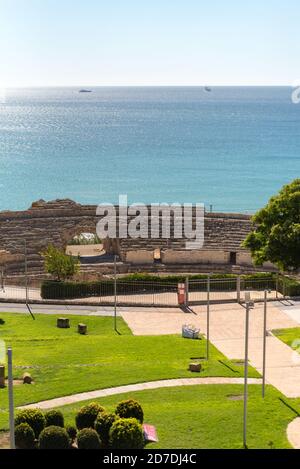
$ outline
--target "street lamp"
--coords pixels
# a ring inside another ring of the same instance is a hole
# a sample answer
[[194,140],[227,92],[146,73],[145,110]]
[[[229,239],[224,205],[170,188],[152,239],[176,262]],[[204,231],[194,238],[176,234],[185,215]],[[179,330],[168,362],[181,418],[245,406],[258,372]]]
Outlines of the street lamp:
[[245,350],[244,373],[244,402],[243,425],[243,444],[244,448],[247,448],[247,406],[248,392],[247,388],[248,384],[248,351],[249,329],[249,314],[250,308],[253,308],[254,306],[253,302],[251,302],[251,295],[249,291],[245,293],[246,314],[245,329]]
[[265,391],[266,373],[266,347],[267,327],[267,294],[272,292],[270,291],[272,290],[264,290],[264,311],[263,332],[263,365],[262,392],[262,396],[264,399],[265,395]]
[[114,330],[117,331],[117,272],[116,265],[117,257],[115,254],[114,259]]
[[206,357],[208,361],[209,359],[209,350],[210,332],[210,282],[211,274],[208,274],[207,279],[207,321],[207,332],[206,337],[207,341],[206,346]]

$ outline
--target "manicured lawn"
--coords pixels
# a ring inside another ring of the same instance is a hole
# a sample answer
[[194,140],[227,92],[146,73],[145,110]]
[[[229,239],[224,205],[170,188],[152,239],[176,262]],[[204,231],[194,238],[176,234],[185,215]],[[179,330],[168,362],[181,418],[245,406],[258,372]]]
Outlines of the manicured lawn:
[[[140,402],[143,408],[145,417],[145,423],[150,423],[156,426],[160,443],[148,445],[149,448],[242,448],[243,434],[243,400],[233,400],[231,396],[241,396],[243,392],[243,385],[196,385],[185,387],[178,387],[136,392],[105,397],[97,400],[109,410],[114,411],[116,405],[121,399],[135,398]],[[296,417],[295,413],[280,401],[281,394],[272,387],[268,385],[265,400],[261,399],[261,385],[249,385],[248,414],[248,448],[270,448],[271,441],[273,448],[290,448],[289,442],[286,437],[286,430],[288,423]],[[67,425],[74,425],[75,413],[84,403],[60,407],[64,414]]]
[[[113,317],[69,316],[71,325],[70,329],[58,329],[55,324],[58,316],[37,314],[34,322],[29,315],[5,313],[1,313],[0,316],[5,320],[5,324],[0,326],[0,338],[5,340],[7,345],[12,345],[14,360],[14,379],[20,379],[25,371],[30,372],[34,380],[33,385],[15,385],[15,406],[80,392],[120,385],[161,379],[199,376],[188,371],[188,365],[191,360],[200,357],[205,357],[206,341],[184,339],[177,335],[163,336],[133,336],[122,319],[118,317],[118,327],[120,335],[113,331]],[[244,368],[230,362],[218,350],[211,346],[211,358],[209,362],[203,361],[203,369],[200,376],[242,376]],[[7,428],[7,389],[0,389],[0,428]],[[77,325],[80,321],[88,325],[88,336],[82,336],[77,333]],[[250,368],[249,376],[257,377],[258,373]]]
[[299,348],[300,346],[300,327],[295,327],[297,328],[279,329],[271,331],[281,340],[285,343],[290,346],[292,346],[293,342],[298,339],[299,342],[294,344],[295,348]]

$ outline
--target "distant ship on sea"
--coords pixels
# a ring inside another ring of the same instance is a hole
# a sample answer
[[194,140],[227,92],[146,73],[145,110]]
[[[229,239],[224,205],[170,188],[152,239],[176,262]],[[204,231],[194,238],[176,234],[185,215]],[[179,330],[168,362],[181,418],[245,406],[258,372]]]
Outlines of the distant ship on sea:
[[80,88],[79,93],[89,93],[93,91],[91,90],[85,89],[81,89]]
[[211,92],[212,90],[209,86],[205,86],[204,88],[206,92]]

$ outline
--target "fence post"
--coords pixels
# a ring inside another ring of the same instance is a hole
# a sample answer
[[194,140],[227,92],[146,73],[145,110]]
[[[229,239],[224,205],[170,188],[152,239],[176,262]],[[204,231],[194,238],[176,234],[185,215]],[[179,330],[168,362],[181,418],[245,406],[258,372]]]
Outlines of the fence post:
[[241,277],[239,274],[237,277],[237,302],[240,303],[241,299]]
[[187,307],[189,303],[189,279],[190,278],[186,277],[185,282],[185,306]]
[[283,293],[282,291],[284,301],[286,297],[286,288],[285,279],[284,275],[282,281],[283,289]]

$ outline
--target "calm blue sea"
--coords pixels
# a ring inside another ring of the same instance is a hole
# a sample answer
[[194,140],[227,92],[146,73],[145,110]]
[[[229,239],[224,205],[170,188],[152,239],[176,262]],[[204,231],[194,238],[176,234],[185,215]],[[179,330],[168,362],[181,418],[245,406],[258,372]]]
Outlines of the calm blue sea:
[[256,88],[216,87],[207,92],[203,87],[119,88],[100,88],[92,88],[92,93],[79,93],[77,88],[28,89],[8,90],[0,103],[0,209],[25,209],[36,199],[69,198],[84,203],[118,202],[118,194],[128,194],[129,202],[202,202],[216,210],[252,211],[264,205],[270,196],[284,184],[300,176],[300,106],[291,102],[291,88]]

